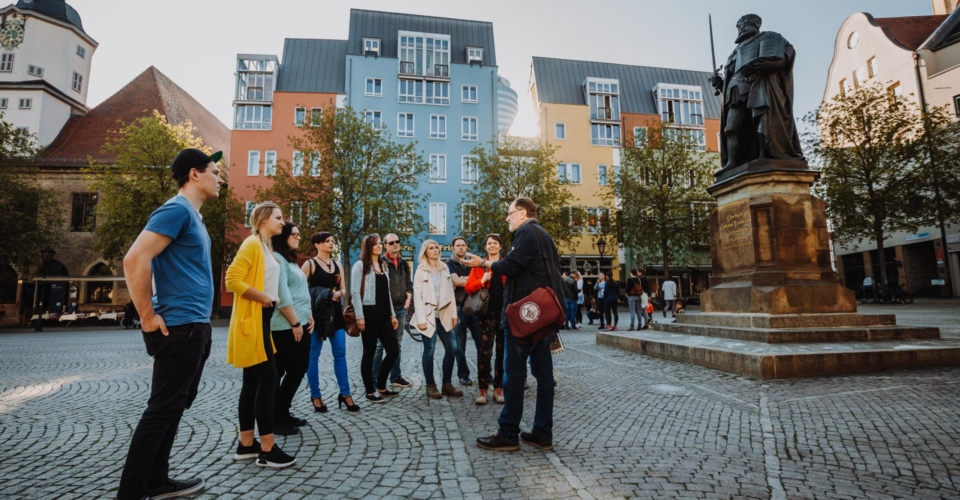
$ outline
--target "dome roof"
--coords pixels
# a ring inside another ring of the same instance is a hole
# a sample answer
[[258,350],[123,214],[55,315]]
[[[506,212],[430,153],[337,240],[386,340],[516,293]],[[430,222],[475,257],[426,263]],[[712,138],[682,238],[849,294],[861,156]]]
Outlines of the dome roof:
[[33,11],[72,25],[85,33],[83,29],[81,19],[77,11],[63,0],[18,0],[16,7],[21,10],[26,10]]

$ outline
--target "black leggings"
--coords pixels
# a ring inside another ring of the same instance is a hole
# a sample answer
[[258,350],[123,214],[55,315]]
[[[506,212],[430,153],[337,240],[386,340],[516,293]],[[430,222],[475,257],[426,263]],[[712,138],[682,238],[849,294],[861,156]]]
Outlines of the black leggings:
[[381,363],[379,372],[376,381],[377,389],[385,390],[389,375],[399,354],[400,350],[396,334],[391,321],[391,316],[385,315],[368,314],[365,310],[365,327],[361,334],[363,349],[360,367],[362,377],[365,388],[367,394],[371,394],[375,391],[372,373],[373,361],[378,340],[386,353]]
[[238,409],[240,428],[241,432],[253,430],[256,424],[260,436],[273,434],[275,393],[277,388],[277,372],[270,331],[270,323],[275,307],[263,308],[263,339],[267,360],[259,364],[243,369],[243,380],[239,400]]
[[293,330],[286,330],[274,331],[272,335],[277,349],[276,358],[276,367],[279,384],[275,400],[275,417],[285,417],[290,411],[292,401],[307,371],[309,362],[309,354],[311,346],[311,336],[304,323],[304,333],[299,342],[294,339]]
[[[616,326],[618,323],[618,301],[605,301],[604,304],[606,324],[608,326]],[[612,315],[612,321],[610,320]]]

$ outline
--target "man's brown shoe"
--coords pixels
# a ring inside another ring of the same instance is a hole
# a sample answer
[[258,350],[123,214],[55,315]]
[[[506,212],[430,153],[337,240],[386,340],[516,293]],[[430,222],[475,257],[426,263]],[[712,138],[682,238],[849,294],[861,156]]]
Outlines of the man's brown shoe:
[[426,394],[428,398],[435,399],[442,399],[442,395],[437,389],[436,385],[426,385]]
[[553,445],[552,442],[548,442],[541,439],[537,437],[531,433],[525,432],[521,432],[520,435],[521,440],[530,445],[540,449],[544,451],[549,451],[553,449]]
[[452,384],[447,383],[442,385],[441,392],[442,395],[453,397],[461,397],[464,393],[452,386]]
[[520,449],[520,445],[519,442],[512,442],[498,435],[495,431],[491,436],[478,438],[477,443],[478,447],[489,450],[498,451],[516,451]]

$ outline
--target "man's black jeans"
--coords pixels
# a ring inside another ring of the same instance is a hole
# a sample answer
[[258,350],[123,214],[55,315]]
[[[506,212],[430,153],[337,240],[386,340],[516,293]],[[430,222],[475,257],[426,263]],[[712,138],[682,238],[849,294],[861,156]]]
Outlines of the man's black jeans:
[[203,367],[210,353],[211,343],[211,329],[209,323],[193,323],[169,327],[169,336],[164,336],[160,331],[142,332],[147,354],[155,358],[151,387],[151,395],[147,406],[133,434],[121,478],[117,496],[118,500],[139,499],[147,495],[149,490],[164,485],[168,479],[170,453],[183,412],[191,406],[196,397]]

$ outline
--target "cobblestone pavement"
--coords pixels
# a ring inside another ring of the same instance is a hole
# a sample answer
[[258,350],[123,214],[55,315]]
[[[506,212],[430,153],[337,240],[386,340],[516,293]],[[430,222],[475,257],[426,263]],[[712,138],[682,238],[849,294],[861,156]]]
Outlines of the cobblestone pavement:
[[[419,370],[420,346],[405,337],[403,371],[415,385],[393,401],[376,407],[359,400],[360,414],[337,410],[329,348],[322,355],[321,376],[330,414],[312,414],[305,386],[296,398],[294,412],[310,421],[301,436],[277,437],[282,448],[298,457],[298,465],[278,472],[233,461],[240,372],[225,364],[225,328],[214,329],[214,351],[205,371],[198,401],[183,419],[171,461],[175,475],[205,477],[208,488],[194,498],[715,498],[960,498],[960,368],[762,383],[730,374],[596,346],[593,326],[565,335],[566,351],[555,356],[558,385],[555,415],[555,451],[543,452],[527,446],[510,454],[477,449],[474,440],[495,430],[500,405],[475,406],[475,387],[467,388],[465,398],[427,402]],[[146,403],[151,365],[138,332],[109,330],[0,334],[0,441],[6,443],[0,463],[0,496],[7,498],[113,498],[132,430]],[[863,312],[898,312],[902,323],[939,325],[947,336],[960,336],[959,303],[930,302],[904,307],[867,306]],[[363,394],[359,375],[360,341],[348,340],[350,378],[356,395]],[[523,428],[532,421],[535,383],[531,377]],[[629,316],[622,313],[620,327],[628,326]]]

